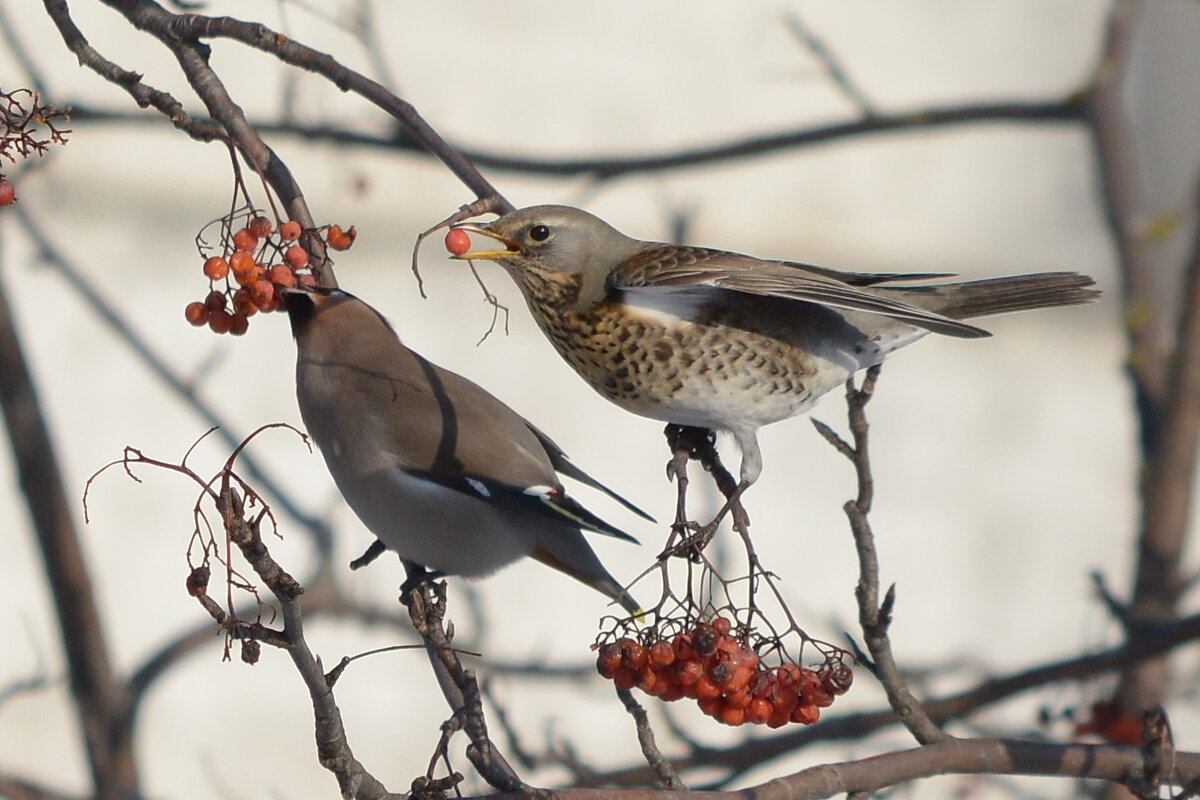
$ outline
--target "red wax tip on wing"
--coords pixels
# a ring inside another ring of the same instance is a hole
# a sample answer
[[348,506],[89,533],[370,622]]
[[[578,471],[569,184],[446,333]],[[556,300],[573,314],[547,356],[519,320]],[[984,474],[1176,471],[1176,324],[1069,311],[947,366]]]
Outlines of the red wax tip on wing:
[[469,235],[466,231],[459,229],[452,229],[446,234],[445,241],[446,250],[455,255],[462,255],[468,252],[471,247],[471,240]]

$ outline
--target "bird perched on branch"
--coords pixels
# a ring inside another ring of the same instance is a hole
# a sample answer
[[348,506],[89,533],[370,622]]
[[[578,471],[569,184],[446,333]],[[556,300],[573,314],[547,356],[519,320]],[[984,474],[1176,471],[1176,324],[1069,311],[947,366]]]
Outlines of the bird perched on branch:
[[376,309],[338,289],[287,290],[284,297],[297,347],[297,399],[303,420],[347,503],[379,541],[399,554],[412,580],[423,576],[425,567],[444,575],[485,576],[526,555],[592,586],[636,615],[640,608],[603,566],[581,532],[581,528],[632,542],[633,538],[593,514],[566,494],[557,473],[604,492],[635,513],[651,518],[575,466],[547,436],[491,394],[465,378],[441,368],[406,347]]
[[931,332],[966,338],[989,336],[988,331],[961,320],[1001,312],[1086,303],[1100,295],[1088,275],[1061,272],[919,286],[891,284],[949,277],[942,274],[857,274],[792,262],[765,260],[733,252],[631,239],[589,212],[565,206],[546,205],[523,208],[487,224],[462,223],[452,229],[488,238],[500,246],[481,249],[454,247],[455,259],[488,259],[501,265],[517,283],[536,322],[563,358],[601,395],[634,414],[678,424],[731,432],[742,452],[739,493],[758,478],[763,464],[756,434],[760,427],[809,411],[819,397],[893,351]]

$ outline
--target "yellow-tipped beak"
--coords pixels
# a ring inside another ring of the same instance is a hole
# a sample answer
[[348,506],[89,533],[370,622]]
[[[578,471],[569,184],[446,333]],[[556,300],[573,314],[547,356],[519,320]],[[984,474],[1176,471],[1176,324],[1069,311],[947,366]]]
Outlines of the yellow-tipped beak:
[[502,250],[473,250],[460,254],[452,254],[450,258],[456,260],[501,260],[508,256],[525,252],[524,248],[518,243],[492,231],[485,226],[475,223],[466,223],[453,226],[455,230],[459,230],[486,237],[502,244],[506,248]]

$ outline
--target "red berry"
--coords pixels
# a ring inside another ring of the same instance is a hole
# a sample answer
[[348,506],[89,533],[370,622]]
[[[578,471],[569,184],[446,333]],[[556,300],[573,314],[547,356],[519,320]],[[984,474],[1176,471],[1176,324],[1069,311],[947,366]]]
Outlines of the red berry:
[[232,321],[230,327],[230,333],[235,336],[240,336],[245,334],[248,329],[248,316],[236,313],[232,315]]
[[665,702],[674,702],[684,697],[684,691],[682,686],[674,683],[665,683],[661,691],[658,695],[659,699]]
[[637,682],[637,673],[631,670],[622,667],[617,669],[612,678],[617,689],[630,690]]
[[294,220],[289,220],[280,227],[279,232],[283,241],[288,242],[295,241],[301,236],[302,230],[300,223]]
[[744,723],[746,714],[744,708],[735,708],[723,702],[716,715],[717,719],[723,723],[732,726],[739,726]]
[[611,679],[617,670],[621,665],[621,656],[619,648],[614,644],[609,643],[603,646],[600,650],[597,660],[597,670],[601,676]]
[[249,285],[251,299],[261,310],[270,310],[275,296],[275,290],[273,285],[268,281],[260,279]]
[[754,698],[746,708],[746,721],[755,724],[766,724],[771,717],[774,709],[771,703],[764,699],[760,698]]
[[6,206],[12,204],[15,200],[15,187],[11,182],[0,180],[0,206]]
[[261,239],[269,237],[272,231],[272,223],[265,217],[257,216],[252,219],[247,227],[253,234]]
[[232,303],[235,313],[248,317],[253,315],[259,311],[252,298],[250,288],[243,286],[235,292],[232,299]]
[[445,240],[445,246],[448,251],[454,255],[460,256],[468,252],[471,247],[471,240],[469,235],[466,231],[459,229],[450,229],[446,235]]
[[278,264],[271,267],[267,274],[267,279],[271,282],[280,286],[287,287],[295,287],[298,281],[291,268],[285,265]]
[[695,683],[704,675],[704,668],[697,660],[687,660],[681,662],[677,661],[675,665],[679,684],[683,686],[689,686]]
[[188,304],[185,309],[185,318],[193,326],[200,327],[207,324],[210,312],[204,302],[197,301]]
[[286,251],[284,256],[289,265],[295,269],[300,269],[308,265],[309,260],[309,256],[306,250],[299,245],[292,245]]
[[800,724],[811,725],[818,721],[820,717],[820,710],[816,705],[801,704],[795,708],[791,715],[791,720]]
[[646,648],[632,640],[626,639],[622,648],[623,664],[626,667],[633,670],[640,670],[647,664],[648,658],[648,654]]
[[652,646],[649,653],[651,663],[658,667],[662,667],[672,664],[675,659],[675,653],[671,643],[665,640],[661,640]]
[[228,275],[230,268],[228,261],[224,258],[215,256],[207,259],[204,264],[203,270],[206,276],[211,280],[219,280],[224,278]]
[[216,311],[225,309],[225,293],[218,290],[213,290],[206,297],[204,304],[209,311]]
[[222,334],[227,333],[231,330],[233,323],[234,315],[222,309],[211,312],[208,322],[210,329],[215,333]]

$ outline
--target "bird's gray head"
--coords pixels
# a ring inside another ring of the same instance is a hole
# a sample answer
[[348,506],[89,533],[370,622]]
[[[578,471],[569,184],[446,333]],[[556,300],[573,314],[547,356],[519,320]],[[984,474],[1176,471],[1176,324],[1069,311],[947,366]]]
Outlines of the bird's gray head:
[[626,236],[599,218],[585,211],[568,206],[542,205],[520,209],[487,224],[465,223],[454,227],[489,238],[502,245],[504,249],[472,250],[453,257],[462,260],[478,259],[494,261],[504,266],[520,284],[525,272],[534,271],[548,278],[573,276],[581,280],[581,296],[598,299],[608,275],[615,267],[639,251],[644,243]]

